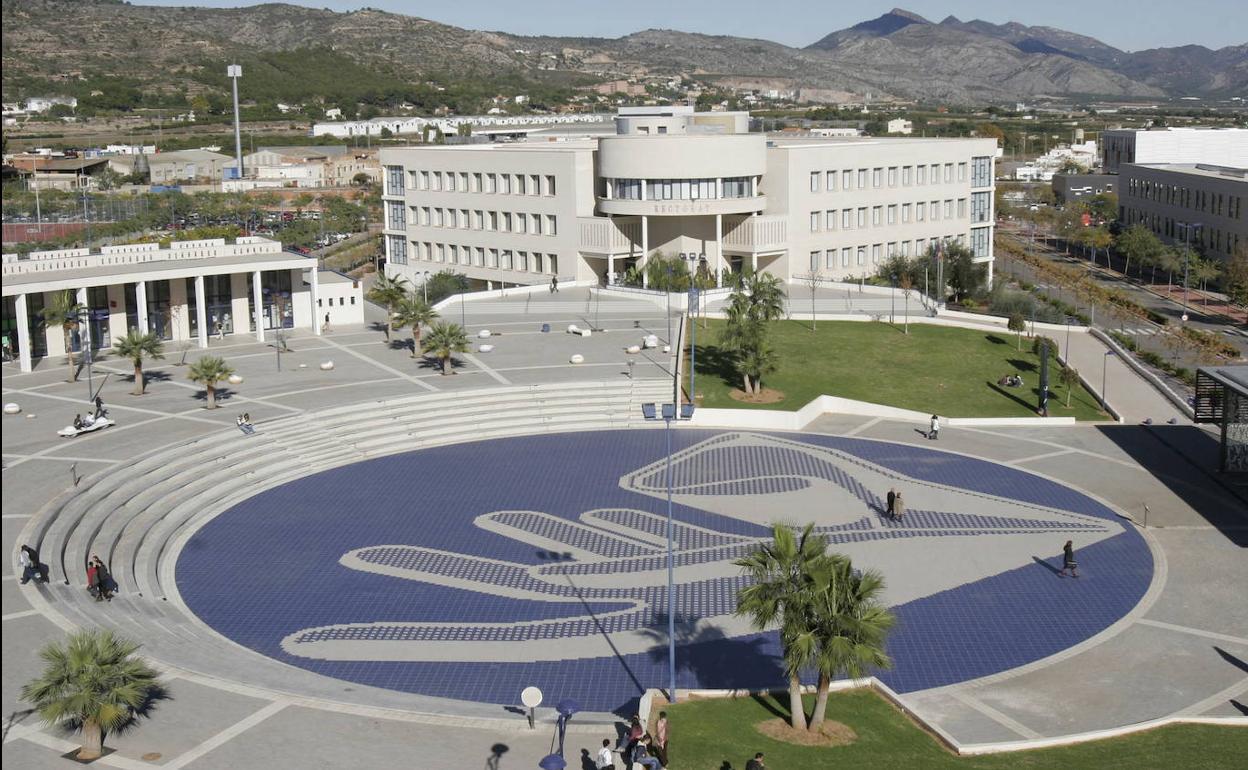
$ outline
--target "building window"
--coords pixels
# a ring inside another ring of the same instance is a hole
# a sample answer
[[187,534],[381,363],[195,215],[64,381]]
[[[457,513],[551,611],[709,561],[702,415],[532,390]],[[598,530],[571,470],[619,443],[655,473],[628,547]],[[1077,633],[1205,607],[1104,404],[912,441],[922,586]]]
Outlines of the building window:
[[810,180],[810,192],[820,192],[820,175],[818,171],[814,171],[809,174]]
[[553,236],[557,235],[557,220],[556,215],[546,215],[547,222],[546,231],[547,235]]
[[947,220],[953,218],[954,212],[953,203],[954,203],[952,199],[946,199],[944,202],[944,218]]
[[406,229],[406,225],[405,208],[402,202],[388,201],[386,206],[387,218],[387,229],[398,230],[402,230]]
[[406,240],[403,236],[393,235],[387,235],[387,259],[392,264],[408,264]]
[[887,206],[887,224],[892,225],[896,223],[897,209],[896,204]]
[[831,170],[825,172],[825,182],[827,191],[831,192],[836,190],[836,172]]
[[500,268],[503,269],[510,270],[514,269],[513,252],[510,250],[502,250]]
[[909,223],[911,218],[911,212],[912,204],[908,203],[902,205],[902,223]]
[[503,232],[513,232],[512,227],[512,214],[504,211],[501,215],[501,225],[500,230]]
[[842,170],[842,190],[847,191],[852,190],[852,170],[848,169]]
[[916,184],[921,186],[926,184],[926,173],[927,167],[924,165],[918,165],[916,168]]
[[879,188],[882,186],[883,168],[874,168],[872,171],[872,188]]
[[860,207],[857,211],[857,227],[860,229],[867,227],[867,213],[868,209],[865,207]]
[[828,231],[833,231],[836,227],[836,210],[827,210],[825,213],[825,229]]
[[850,266],[852,254],[852,249],[849,247],[843,247],[841,250],[841,264],[842,268],[847,268]]
[[489,251],[489,258],[488,267],[497,269],[499,265],[499,253],[497,249],[490,248]]
[[466,172],[459,172],[459,180],[458,189],[462,192],[469,192],[469,174]]
[[517,253],[518,259],[518,270],[526,272],[529,270],[529,264],[528,253],[524,251],[521,251]]
[[944,163],[944,182],[949,183],[953,181],[953,163]]
[[901,255],[904,257],[909,257],[911,254],[911,242],[908,240],[901,242]]
[[515,215],[516,219],[516,232],[523,234],[528,233],[528,216],[524,213],[518,213]]
[[872,265],[878,265],[880,261],[882,249],[882,244],[872,244]]
[[925,221],[925,212],[926,204],[922,202],[915,203],[916,221],[921,222]]
[[456,181],[456,172],[446,172],[445,177],[445,190],[449,192],[453,192],[457,190]]
[[556,196],[556,179],[554,175],[548,175],[545,177],[546,183],[545,194],[548,196]]
[[535,196],[541,195],[540,184],[541,177],[537,175],[529,175],[529,187],[528,194]]
[[728,177],[723,179],[723,198],[746,198],[752,196],[752,182],[751,177]]
[[960,219],[965,218],[967,214],[967,199],[963,198],[957,199],[957,217]]
[[926,239],[916,239],[915,244],[916,254],[921,255],[925,255],[926,243]]
[[859,169],[857,175],[857,188],[861,190],[863,189],[867,189],[868,185],[868,169]]
[[810,251],[810,271],[812,274],[819,271],[822,252],[818,250]]
[[485,178],[485,185],[484,192],[491,194],[496,192],[497,188],[497,176],[493,173],[488,173]]
[[957,168],[958,176],[957,178],[958,182],[963,182],[967,181],[967,172],[968,164],[965,162],[959,162]]
[[853,225],[853,210],[848,208],[842,210],[842,229],[847,230],[851,229]]
[[416,182],[413,187],[420,190],[427,190],[429,186],[428,172],[422,170],[420,171],[414,172]]
[[891,258],[899,254],[896,242],[888,242],[886,250],[886,254]]
[[887,183],[888,187],[897,187],[897,181],[898,167],[888,167]]
[[437,261],[443,264],[446,260],[446,249],[445,244],[439,243],[437,246]]
[[857,266],[864,266],[866,261],[866,246],[857,246]]
[[971,177],[971,187],[987,187],[992,185],[992,172],[993,158],[990,156],[979,156],[972,158]]
[[878,227],[882,224],[883,206],[874,206],[872,209],[872,226]]
[[990,228],[971,228],[970,248],[974,257],[985,258],[990,255],[989,251],[990,237],[989,239]]
[[912,182],[912,166],[904,166],[902,169],[902,182],[903,186],[910,186]]
[[386,195],[404,195],[404,169],[400,166],[386,166]]
[[499,178],[500,184],[499,190],[501,194],[510,194],[512,190],[512,178],[510,174],[501,174]]
[[819,229],[819,218],[820,220],[819,212],[810,212],[810,232],[817,232]]

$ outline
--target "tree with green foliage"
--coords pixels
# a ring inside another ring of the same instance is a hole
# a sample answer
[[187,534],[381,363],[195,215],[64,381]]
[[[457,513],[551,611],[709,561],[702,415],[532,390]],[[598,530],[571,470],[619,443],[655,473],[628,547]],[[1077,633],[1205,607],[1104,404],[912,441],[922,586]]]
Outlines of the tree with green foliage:
[[842,674],[852,679],[863,679],[870,671],[891,668],[892,662],[885,650],[886,637],[895,624],[896,618],[881,599],[886,586],[881,574],[872,570],[862,571],[855,569],[849,557],[833,553],[818,561],[810,571],[812,580],[811,627],[818,646],[815,658],[815,666],[819,674],[815,705],[810,724],[811,731],[817,731],[824,721],[831,682]]
[[188,371],[188,380],[204,385],[206,392],[205,409],[217,409],[216,394],[217,383],[228,380],[235,372],[221,356],[205,356],[192,364]]
[[413,290],[396,305],[393,315],[393,322],[397,328],[410,327],[412,332],[413,344],[411,357],[416,358],[421,348],[421,340],[422,326],[427,325],[439,317],[438,313]]
[[1067,365],[1062,367],[1059,373],[1059,380],[1066,389],[1065,407],[1069,408],[1071,404],[1071,398],[1073,392],[1080,382],[1078,370],[1071,366]]
[[87,307],[78,303],[73,292],[65,290],[53,295],[52,301],[40,311],[41,318],[48,327],[60,326],[62,332],[68,370],[68,382],[75,382],[77,378],[77,370],[75,366],[72,347],[72,333],[80,327],[82,313],[86,313]]
[[397,306],[408,294],[411,288],[411,283],[401,276],[392,277],[383,271],[377,274],[376,280],[366,295],[367,299],[385,308],[387,321],[386,330],[386,343],[390,341],[394,326],[394,313]]
[[1140,224],[1136,224],[1126,229],[1117,237],[1115,245],[1117,251],[1125,257],[1124,275],[1129,275],[1129,270],[1132,260],[1136,261],[1140,265],[1146,265],[1152,262],[1165,248],[1161,241],[1146,227]]
[[1022,334],[1026,329],[1026,320],[1022,313],[1018,312],[1014,312],[1009,316],[1007,328],[1016,333],[1017,349],[1021,351],[1021,338]]
[[464,294],[470,290],[471,286],[466,275],[446,269],[433,275],[426,281],[425,292],[430,304],[435,304],[451,296]]
[[434,355],[439,361],[441,365],[441,372],[444,376],[452,373],[450,367],[452,356],[456,353],[463,353],[468,351],[470,345],[465,329],[458,324],[446,322],[436,322],[431,325],[428,335],[424,339],[422,343],[423,350]]
[[93,760],[102,756],[104,732],[117,730],[133,721],[150,696],[161,689],[157,671],[135,655],[140,645],[116,636],[109,630],[91,630],[73,633],[62,643],[53,642],[40,649],[39,656],[46,666],[39,676],[22,687],[21,699],[31,704],[45,723],[82,731],[83,743],[76,756],[79,761]]
[[778,626],[782,653],[782,665],[788,680],[791,726],[796,730],[806,730],[807,726],[801,694],[801,672],[816,662],[820,649],[814,626],[815,575],[826,558],[827,538],[814,532],[814,524],[807,524],[798,535],[787,525],[773,523],[771,543],[763,542],[749,555],[734,561],[747,575],[749,583],[738,591],[736,615],[749,618],[756,630],[762,631]]
[[952,290],[955,303],[966,296],[972,296],[984,289],[987,272],[986,264],[975,262],[973,253],[964,245],[957,243],[949,243],[944,246],[944,280]]
[[163,359],[163,343],[155,332],[141,333],[137,328],[131,328],[124,337],[120,338],[114,345],[115,350],[119,356],[130,359],[134,370],[134,389],[131,395],[143,395],[145,390],[145,378],[143,370],[143,362],[145,357],[156,359]]
[[1225,292],[1232,303],[1242,306],[1248,305],[1248,243],[1242,239],[1228,261],[1223,271],[1223,281]]
[[644,266],[644,271],[648,288],[656,291],[673,292],[688,291],[690,279],[689,267],[686,261],[675,255],[665,255],[661,253],[656,253],[647,259]]

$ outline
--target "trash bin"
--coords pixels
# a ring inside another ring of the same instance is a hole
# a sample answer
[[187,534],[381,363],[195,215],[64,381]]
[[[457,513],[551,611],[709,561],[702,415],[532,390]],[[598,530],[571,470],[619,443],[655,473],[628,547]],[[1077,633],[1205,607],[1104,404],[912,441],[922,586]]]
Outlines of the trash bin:
[[541,333],[550,333],[550,323],[543,323],[541,326]]

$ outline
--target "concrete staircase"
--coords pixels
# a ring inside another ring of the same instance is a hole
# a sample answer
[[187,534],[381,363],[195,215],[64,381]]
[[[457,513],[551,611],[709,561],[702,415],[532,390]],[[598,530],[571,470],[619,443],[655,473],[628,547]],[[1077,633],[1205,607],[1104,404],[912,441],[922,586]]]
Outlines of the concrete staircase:
[[[320,676],[261,657],[213,633],[176,601],[174,544],[217,513],[262,490],[324,470],[372,458],[446,444],[532,434],[652,427],[641,415],[641,403],[671,400],[672,384],[667,379],[518,386],[421,395],[352,404],[260,424],[253,436],[226,429],[178,446],[163,448],[117,468],[83,479],[76,488],[50,503],[34,520],[34,539],[50,573],[50,582],[38,588],[65,618],[78,626],[112,628],[143,643],[146,654],[165,663],[212,676],[316,696],[343,692]],[[85,561],[96,554],[108,564],[120,588],[112,603],[95,602],[85,590]],[[362,703],[409,708],[411,695],[361,688],[351,697]]]

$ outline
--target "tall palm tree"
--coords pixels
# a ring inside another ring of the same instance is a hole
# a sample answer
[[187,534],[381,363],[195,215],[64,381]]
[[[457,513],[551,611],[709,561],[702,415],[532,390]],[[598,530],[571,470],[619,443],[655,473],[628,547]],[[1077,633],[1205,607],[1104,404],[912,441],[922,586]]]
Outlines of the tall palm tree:
[[215,398],[216,386],[218,382],[226,380],[235,372],[222,357],[214,356],[206,356],[193,363],[188,371],[188,378],[192,381],[204,385],[206,389],[206,409],[217,409]]
[[767,322],[777,320],[785,315],[784,303],[786,296],[782,283],[779,278],[769,273],[756,272],[749,275],[744,282],[745,289],[748,294],[752,317],[756,320]]
[[778,357],[775,351],[768,343],[764,336],[758,335],[748,340],[745,347],[739,351],[737,358],[738,366],[745,380],[746,392],[757,395],[761,393],[762,387],[761,380],[764,375],[772,373],[776,370]]
[[773,542],[761,544],[753,553],[733,562],[745,571],[752,581],[738,592],[736,615],[749,617],[756,629],[763,630],[778,625],[782,648],[783,664],[789,687],[791,725],[795,729],[807,729],[801,696],[800,672],[816,662],[819,647],[814,629],[815,575],[822,568],[819,563],[826,558],[827,539],[814,532],[814,524],[807,524],[799,535],[787,525],[773,524]]
[[43,321],[49,326],[58,326],[62,329],[64,346],[69,373],[67,381],[76,382],[77,372],[74,362],[71,340],[71,333],[80,326],[80,315],[86,311],[86,307],[76,301],[74,293],[68,290],[64,290],[55,294],[50,304],[46,305],[40,312]]
[[131,720],[150,694],[160,687],[157,672],[133,654],[139,649],[139,644],[117,637],[109,630],[92,630],[71,634],[64,644],[52,642],[39,651],[39,657],[47,664],[41,675],[23,686],[21,698],[33,705],[46,724],[60,724],[82,730],[83,744],[77,755],[78,760],[90,760],[102,756],[103,732],[117,729]]
[[396,277],[391,277],[382,272],[377,275],[375,283],[366,295],[369,300],[382,306],[386,309],[387,318],[386,339],[389,342],[393,329],[395,308],[408,294],[411,289],[410,283],[400,276]]
[[815,599],[812,603],[812,620],[813,634],[818,645],[815,663],[819,676],[815,707],[811,720],[811,729],[815,731],[824,720],[831,681],[842,673],[853,679],[863,678],[872,669],[891,668],[891,660],[884,650],[885,638],[896,622],[895,617],[881,601],[885,583],[879,572],[854,570],[850,558],[835,553],[818,561],[812,571],[812,587]]
[[428,335],[423,339],[422,348],[425,352],[433,353],[435,357],[439,359],[443,375],[451,374],[450,363],[452,355],[457,352],[466,352],[469,347],[469,340],[463,327],[457,324],[446,322],[436,322],[431,325]]
[[115,349],[119,356],[131,359],[134,369],[135,388],[132,392],[133,395],[144,395],[145,381],[143,370],[143,360],[145,356],[154,359],[163,359],[163,343],[153,331],[143,335],[138,329],[130,328],[125,337],[119,339],[115,344]]
[[413,340],[412,357],[416,358],[421,347],[421,330],[423,325],[429,324],[439,317],[439,313],[413,291],[404,296],[396,306],[393,315],[393,322],[397,328],[411,327]]

